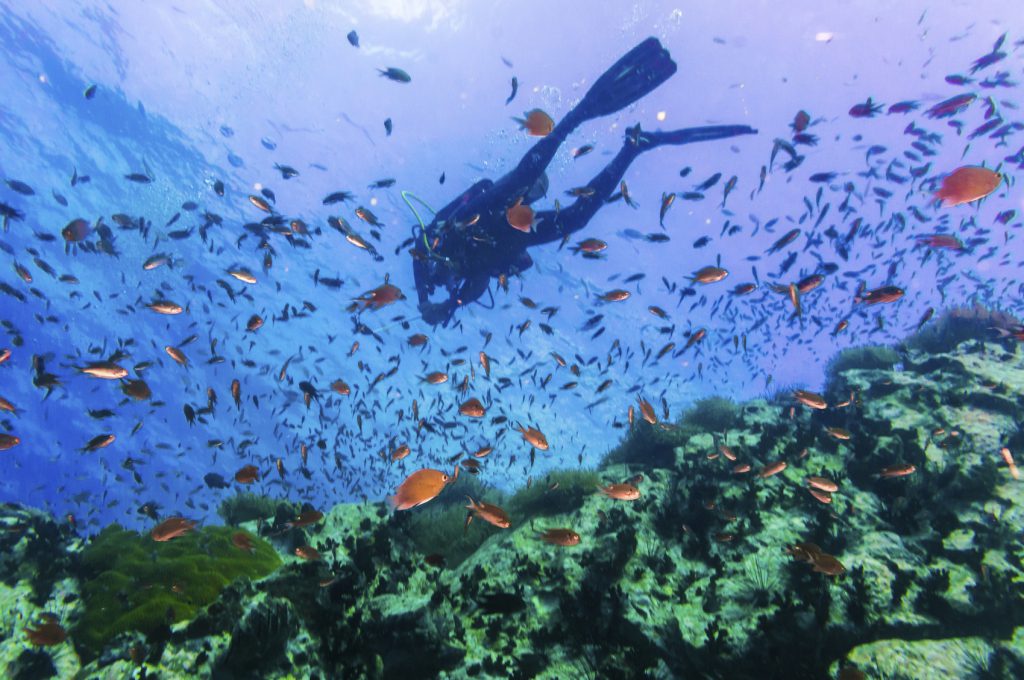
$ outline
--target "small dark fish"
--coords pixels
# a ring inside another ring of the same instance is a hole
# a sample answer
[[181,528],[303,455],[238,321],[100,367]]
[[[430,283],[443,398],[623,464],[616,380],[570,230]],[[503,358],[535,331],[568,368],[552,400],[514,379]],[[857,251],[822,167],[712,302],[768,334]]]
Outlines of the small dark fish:
[[710,177],[702,183],[695,187],[695,191],[700,192],[704,192],[713,187],[720,179],[722,175],[719,171]]
[[866,101],[855,105],[849,110],[849,114],[851,117],[860,118],[872,117],[881,111],[882,105],[876,103],[869,97]]
[[369,185],[369,188],[388,188],[392,186],[396,183],[396,179],[391,178],[384,179],[378,180]]
[[352,29],[347,35],[347,39],[350,44],[354,47],[359,48],[359,37],[356,31]]
[[571,153],[574,159],[579,158],[589,153],[595,148],[590,144],[586,144],[580,147],[572,149]]
[[504,104],[508,105],[515,97],[517,93],[518,89],[518,81],[517,77],[513,76],[511,80],[511,93]]
[[810,122],[810,116],[806,111],[800,110],[796,115],[793,122],[791,123],[791,127],[795,133],[802,133],[808,126]]
[[85,90],[83,94],[84,98],[88,100],[93,99],[96,93],[97,89],[97,84],[90,84]]
[[292,167],[287,165],[275,164],[275,168],[281,173],[282,179],[287,180],[291,178],[300,175],[298,171]]
[[889,107],[887,113],[892,114],[898,113],[903,114],[919,109],[919,104],[914,101],[902,101],[893,104]]
[[402,69],[394,67],[389,67],[386,69],[378,69],[381,76],[396,82],[406,83],[411,82],[411,76]]
[[153,182],[153,178],[146,174],[142,173],[132,173],[124,175],[124,178],[132,182],[136,183],[145,184],[149,184]]
[[976,99],[976,95],[972,93],[967,93],[952,97],[937,104],[926,111],[926,115],[931,118],[945,118],[954,116],[966,108]]
[[231,487],[231,485],[222,475],[215,473],[209,473],[204,476],[204,481],[209,488],[222,489]]
[[18,193],[27,196],[35,195],[35,192],[33,188],[22,181],[10,179],[5,181],[9,188]]
[[330,205],[342,202],[346,202],[353,199],[353,194],[346,191],[337,191],[330,194],[322,200],[323,205]]
[[973,78],[958,74],[951,74],[946,76],[945,77],[945,81],[949,84],[957,86],[962,86],[974,82]]
[[391,136],[393,128],[392,118],[387,118],[384,122],[384,126],[387,136]]

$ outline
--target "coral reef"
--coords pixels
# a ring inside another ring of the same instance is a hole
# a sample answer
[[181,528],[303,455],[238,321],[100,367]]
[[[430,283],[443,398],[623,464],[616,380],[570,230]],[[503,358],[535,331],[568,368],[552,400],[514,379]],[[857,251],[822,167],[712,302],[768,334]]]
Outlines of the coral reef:
[[[472,479],[461,479],[426,506],[395,514],[381,504],[338,504],[320,522],[273,539],[279,543],[312,545],[323,557],[305,561],[286,552],[283,565],[261,581],[221,579],[219,589],[188,610],[172,586],[184,577],[149,548],[123,550],[138,566],[132,589],[157,583],[161,608],[174,600],[175,620],[141,632],[90,638],[92,598],[105,581],[83,572],[84,616],[74,603],[72,637],[78,647],[95,646],[79,678],[122,677],[140,669],[158,677],[577,678],[684,677],[758,678],[835,677],[842,668],[857,667],[872,678],[1024,678],[1024,550],[1018,536],[1024,517],[1024,482],[1014,479],[999,449],[1024,449],[1024,359],[997,342],[970,340],[943,354],[870,348],[836,359],[831,380],[849,397],[822,410],[758,400],[728,409],[733,415],[702,418],[666,427],[637,422],[623,446],[596,471],[560,471],[507,498]],[[505,506],[513,522],[502,530],[478,520],[464,528],[466,494]],[[216,531],[175,541],[176,560],[217,551]],[[108,559],[125,532],[114,527],[93,541],[82,562]],[[623,502],[595,492],[596,483],[636,481],[641,498]],[[544,531],[568,527],[580,535],[579,545],[556,545],[540,540]],[[813,548],[838,560],[831,575],[799,558]],[[42,667],[71,645],[34,651],[17,663]],[[808,493],[810,475],[838,487],[824,499]],[[3,562],[4,580],[19,567],[11,560]],[[160,577],[140,573],[159,564]]]
[[937,353],[950,351],[960,344],[969,340],[982,341],[996,341],[1000,335],[996,329],[1010,329],[1020,325],[1020,320],[1008,312],[976,304],[972,306],[960,306],[943,310],[935,320],[925,325],[905,341],[906,347],[922,352]]

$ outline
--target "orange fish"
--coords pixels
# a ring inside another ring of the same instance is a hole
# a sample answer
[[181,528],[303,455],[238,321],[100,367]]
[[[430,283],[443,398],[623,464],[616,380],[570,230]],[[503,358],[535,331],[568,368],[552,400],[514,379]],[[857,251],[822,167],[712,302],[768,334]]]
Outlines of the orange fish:
[[404,300],[405,296],[400,289],[393,285],[386,283],[365,293],[354,301],[365,309],[378,310],[385,306],[393,303],[398,300]]
[[155,527],[151,532],[151,536],[155,542],[165,542],[184,535],[191,531],[196,526],[196,522],[180,517],[173,517],[167,519]]
[[598,297],[600,300],[606,302],[613,302],[624,301],[630,297],[630,292],[622,289],[614,289]]
[[611,483],[605,487],[597,486],[599,492],[610,498],[618,500],[625,500],[629,501],[636,500],[640,497],[640,492],[638,488],[631,484],[619,484]]
[[448,375],[443,372],[436,371],[428,374],[424,377],[424,381],[430,384],[435,385],[444,383],[448,381]]
[[485,376],[489,379],[490,373],[490,360],[488,356],[485,352],[481,351],[479,354],[479,359],[481,366],[485,372]]
[[852,435],[850,432],[842,428],[836,427],[826,427],[826,431],[829,435],[838,440],[846,441],[851,439]]
[[561,528],[551,528],[539,533],[539,538],[546,543],[565,547],[578,545],[581,539],[580,535],[571,529]]
[[822,553],[813,560],[813,571],[830,576],[837,576],[845,573],[846,569],[838,559],[831,555]]
[[964,166],[955,170],[943,179],[941,188],[934,195],[935,199],[941,201],[943,207],[951,207],[980,200],[995,191],[1002,182],[1003,178],[1000,174],[990,169],[978,166]]
[[20,444],[20,438],[16,436],[4,433],[0,433],[0,451],[6,451]]
[[830,493],[826,491],[821,490],[817,488],[808,488],[808,491],[815,499],[824,504],[830,504],[832,501],[832,497]]
[[529,135],[543,137],[551,133],[554,127],[554,121],[547,113],[540,109],[533,109],[524,113],[525,118],[514,118],[512,119],[520,125],[520,130],[526,129]]
[[576,246],[571,249],[575,252],[594,253],[601,252],[607,248],[607,243],[599,239],[593,238],[589,238],[582,241],[578,242]]
[[752,468],[750,464],[738,464],[733,468],[732,473],[735,474],[744,474],[750,472]]
[[488,446],[484,446],[471,454],[476,458],[483,458],[490,454],[493,450],[493,447]]
[[295,548],[294,552],[296,556],[304,560],[311,561],[318,561],[322,559],[320,553],[312,547],[308,545],[305,545]]
[[351,389],[345,381],[339,379],[334,381],[331,385],[331,389],[337,393],[344,396],[351,394]]
[[758,477],[763,478],[767,478],[781,472],[786,469],[787,465],[786,461],[778,461],[768,465],[758,473]]
[[642,398],[638,397],[638,403],[641,414],[644,420],[653,425],[657,423],[658,421],[656,414],[651,404]]
[[323,513],[315,510],[306,510],[299,514],[296,519],[287,523],[291,528],[298,528],[311,525],[317,523],[324,517]]
[[12,352],[9,348],[3,348],[0,352],[0,364],[2,364],[8,360],[11,356]]
[[718,450],[724,457],[730,461],[736,461],[737,457],[735,453],[731,450],[731,448],[725,445],[719,445]]
[[413,347],[416,347],[426,345],[428,341],[428,337],[421,333],[419,334],[414,334],[408,338],[408,344]]
[[911,464],[898,464],[883,468],[879,474],[881,478],[891,478],[902,477],[910,475],[916,471],[916,467]]
[[515,204],[506,210],[506,218],[509,226],[518,231],[525,233],[529,233],[533,223],[534,213],[531,207],[523,204],[523,199],[521,196]]
[[707,284],[721,281],[728,276],[728,271],[722,268],[714,266],[706,266],[694,273],[692,280],[698,283]]
[[255,550],[254,545],[249,535],[244,532],[238,532],[232,535],[232,544],[237,548],[246,552],[252,553]]
[[147,306],[151,310],[164,315],[175,315],[179,314],[184,310],[181,306],[173,302],[165,300],[159,300],[145,306]]
[[176,347],[169,345],[165,347],[166,353],[176,362],[183,366],[188,364],[188,360],[183,351]]
[[485,521],[494,526],[505,529],[511,527],[511,522],[507,513],[501,508],[495,505],[482,502],[476,502],[471,497],[467,496],[470,505],[464,506],[471,511],[470,519],[474,516]]
[[413,508],[428,502],[436,497],[452,479],[446,473],[432,469],[422,469],[410,474],[397,489],[395,495],[388,498],[388,502],[394,510],[405,510]]
[[459,406],[459,413],[468,417],[480,418],[484,416],[486,412],[486,410],[480,401],[476,397],[468,399]]
[[794,390],[793,397],[799,402],[811,408],[819,410],[823,410],[827,408],[827,403],[821,395],[813,392],[802,390]]
[[55,616],[46,613],[42,618],[44,619],[42,623],[33,628],[26,628],[25,631],[31,644],[37,647],[54,646],[60,644],[66,639],[67,635],[66,631],[58,622]]
[[810,476],[806,478],[806,480],[809,486],[830,493],[835,493],[838,489],[838,484],[832,480],[818,476]]
[[237,483],[244,484],[252,484],[260,478],[259,469],[253,465],[245,465],[237,471],[235,477]]
[[1019,480],[1019,470],[1015,464],[1011,451],[1006,447],[1002,447],[1000,450],[1000,454],[1006,463],[1011,475],[1014,480]]
[[535,448],[542,451],[548,450],[549,446],[545,436],[540,430],[532,427],[523,428],[522,426],[516,429],[522,434],[522,438],[529,443]]
[[409,455],[411,451],[410,447],[406,444],[402,444],[393,450],[390,455],[392,462],[397,461],[403,459]]

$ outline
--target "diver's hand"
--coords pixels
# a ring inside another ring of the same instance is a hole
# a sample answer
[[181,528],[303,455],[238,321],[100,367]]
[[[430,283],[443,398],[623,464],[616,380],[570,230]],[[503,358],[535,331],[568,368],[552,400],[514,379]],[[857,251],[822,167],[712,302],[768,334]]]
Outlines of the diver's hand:
[[452,310],[452,304],[448,301],[437,303],[433,303],[426,301],[419,305],[422,320],[434,326],[441,324],[446,323],[450,317]]

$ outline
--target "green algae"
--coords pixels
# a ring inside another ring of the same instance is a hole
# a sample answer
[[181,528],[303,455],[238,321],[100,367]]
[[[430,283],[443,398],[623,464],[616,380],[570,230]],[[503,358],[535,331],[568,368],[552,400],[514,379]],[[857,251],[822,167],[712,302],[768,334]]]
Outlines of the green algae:
[[683,426],[694,430],[711,433],[721,433],[735,427],[739,421],[740,413],[740,407],[730,399],[715,396],[702,399],[694,403],[684,414],[682,420]]
[[842,350],[831,359],[826,369],[827,383],[830,388],[837,386],[837,381],[842,374],[848,371],[860,369],[887,370],[891,369],[901,361],[900,354],[893,348],[881,345],[868,345],[852,347]]
[[509,499],[506,508],[514,520],[518,517],[520,524],[535,517],[567,513],[581,508],[587,497],[594,494],[602,481],[598,473],[591,470],[556,470],[551,472],[542,480],[536,481],[527,488],[520,489]]
[[245,522],[274,517],[282,501],[261,495],[246,492],[236,494],[223,500],[218,508],[218,514],[227,525],[238,526]]
[[83,574],[82,600],[86,609],[71,634],[81,654],[87,659],[96,656],[107,642],[122,632],[138,631],[150,636],[157,635],[172,623],[192,619],[200,609],[215,600],[223,588],[239,577],[259,578],[275,570],[282,561],[270,543],[248,534],[254,548],[250,553],[233,546],[231,539],[236,530],[226,527],[207,527],[168,542],[155,542],[148,536],[125,530],[116,524],[104,529],[82,552],[81,563]]

